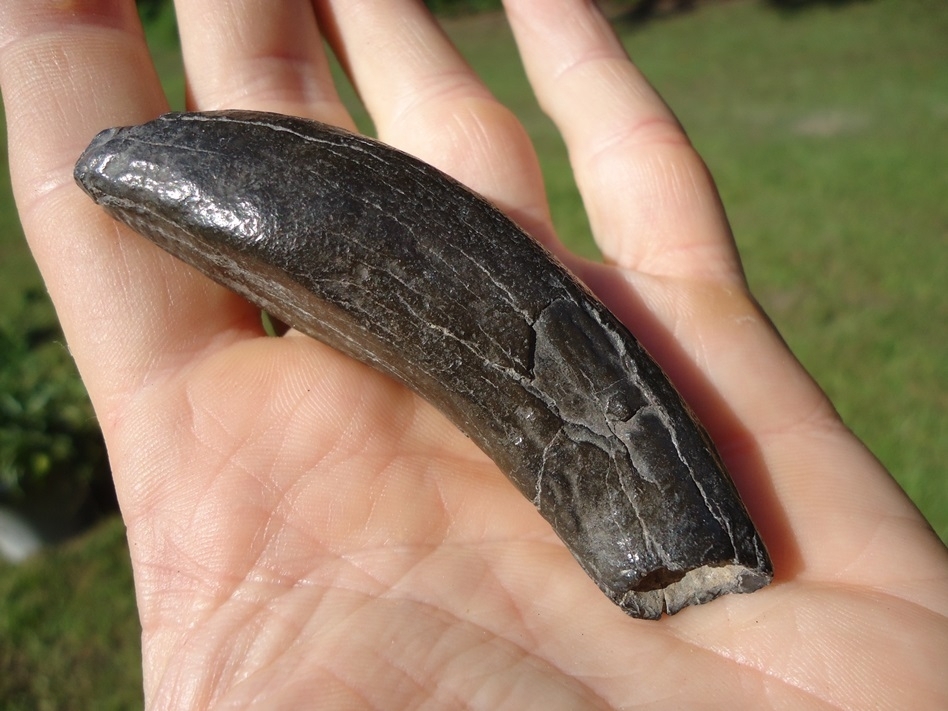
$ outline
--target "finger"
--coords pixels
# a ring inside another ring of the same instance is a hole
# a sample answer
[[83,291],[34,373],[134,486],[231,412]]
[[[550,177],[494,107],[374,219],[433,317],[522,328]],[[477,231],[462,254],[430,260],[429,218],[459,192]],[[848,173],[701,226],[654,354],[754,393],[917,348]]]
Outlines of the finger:
[[[881,583],[878,570],[885,553],[882,546],[866,546],[884,528],[926,550],[915,513],[883,469],[846,430],[826,398],[799,365],[746,292],[734,246],[710,177],[670,112],[625,55],[624,50],[592,3],[564,0],[507,0],[508,12],[532,82],[540,100],[564,134],[600,247],[608,260],[640,273],[605,298],[635,329],[709,427],[774,555],[778,575],[807,575],[817,579],[839,579],[843,567],[849,580],[906,590],[894,577]],[[923,564],[910,567],[904,559],[894,566],[905,579],[916,581]],[[795,558],[794,549],[805,554],[806,572]],[[653,328],[642,327],[651,316]]]
[[141,122],[166,110],[166,103],[146,47],[134,3],[115,0],[67,5],[16,0],[0,5],[0,74],[9,132],[10,161],[14,190],[24,229],[58,312],[72,351],[106,428],[109,398],[121,396],[148,379],[149,374],[175,366],[225,332],[247,330],[254,314],[244,304],[112,221],[79,190],[72,178],[73,163],[95,133],[109,126]]
[[555,243],[539,165],[530,140],[515,116],[495,99],[451,43],[419,0],[387,0],[371,3],[371,12],[363,4],[329,0],[319,5],[319,17],[331,43],[364,100],[383,140],[430,162],[494,202],[541,241],[552,247]]
[[570,0],[506,0],[507,10],[526,68],[539,101],[563,134],[595,237],[605,259],[620,266],[656,275],[734,280],[741,278],[738,258],[712,179],[671,112],[629,59],[620,42],[593,3]]
[[[618,286],[603,283],[591,268],[584,277],[636,332],[703,418],[710,423],[718,442],[733,440],[744,422],[753,422],[760,428],[779,430],[819,412],[821,417],[830,410],[818,389],[814,387],[746,294],[732,240],[709,178],[670,111],[638,72],[594,4],[569,0],[508,0],[508,13],[527,69],[539,99],[563,131],[604,257],[636,272]],[[729,428],[713,416],[720,411],[719,393],[725,394],[736,415]],[[768,407],[776,394],[785,407]],[[690,175],[686,185],[677,182],[684,175]],[[749,387],[751,376],[759,387]]]
[[292,0],[276,3],[265,0],[237,0],[223,4],[217,0],[189,0],[176,3],[190,98],[193,108],[200,110],[227,108],[255,109],[315,118],[326,122],[351,128],[352,123],[336,92],[311,4],[308,0]]
[[[669,110],[632,64],[606,21],[590,3],[567,0],[508,0],[508,12],[525,63],[538,96],[564,132],[604,256],[636,272],[608,285],[592,268],[583,275],[609,305],[629,323],[707,420],[719,408],[713,401],[723,392],[738,415],[737,423],[749,421],[777,430],[826,408],[826,402],[792,358],[744,290],[733,243],[709,178],[702,185],[695,179],[688,190],[676,190],[671,183],[636,178],[656,165],[666,165],[675,175],[704,169]],[[776,394],[793,407],[767,408],[761,393]],[[633,178],[607,185],[606,177],[624,172]],[[750,376],[762,387],[747,387]],[[718,424],[717,436],[730,437]],[[749,372],[749,361],[758,364]]]

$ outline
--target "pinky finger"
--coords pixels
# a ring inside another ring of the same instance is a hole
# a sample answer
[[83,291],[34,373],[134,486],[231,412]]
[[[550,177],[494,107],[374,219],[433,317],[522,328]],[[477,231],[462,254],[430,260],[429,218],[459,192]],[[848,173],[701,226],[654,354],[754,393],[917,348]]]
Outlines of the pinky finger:
[[742,282],[740,265],[724,212],[711,177],[675,117],[627,55],[624,48],[594,3],[575,0],[506,0],[507,12],[532,84],[540,102],[563,134],[595,237],[605,259],[618,266],[654,275]]

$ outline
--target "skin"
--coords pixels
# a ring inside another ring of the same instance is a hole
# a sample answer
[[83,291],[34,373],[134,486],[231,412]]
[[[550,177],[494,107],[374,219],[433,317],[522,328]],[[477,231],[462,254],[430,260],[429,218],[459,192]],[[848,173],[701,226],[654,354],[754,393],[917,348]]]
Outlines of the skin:
[[72,163],[101,128],[147,120],[167,109],[131,1],[64,2],[7,0],[0,5],[0,78],[9,129],[10,162],[20,216],[106,435],[129,541],[143,631],[145,696],[148,708],[704,708],[948,708],[943,662],[948,651],[948,554],[889,475],[844,425],[749,294],[729,228],[711,179],[671,113],[637,70],[591,3],[578,0],[508,0],[507,9],[534,91],[564,136],[605,265],[588,264],[566,254],[553,233],[535,156],[522,128],[474,76],[417,1],[338,1],[188,0],[178,10],[192,109],[269,109],[351,126],[329,78],[319,36],[329,39],[369,108],[382,139],[433,163],[487,196],[558,253],[645,342],[711,431],[773,556],[777,579],[753,595],[730,596],[655,623],[627,618],[599,593],[532,508],[489,461],[431,407],[388,379],[303,336],[264,337],[254,309],[107,218],[72,182]]

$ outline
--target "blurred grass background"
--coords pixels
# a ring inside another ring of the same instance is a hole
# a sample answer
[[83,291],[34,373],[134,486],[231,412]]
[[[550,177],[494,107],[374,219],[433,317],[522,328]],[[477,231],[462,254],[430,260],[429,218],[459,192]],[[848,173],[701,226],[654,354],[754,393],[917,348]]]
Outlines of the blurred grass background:
[[[945,432],[948,392],[948,92],[948,6],[944,0],[882,0],[769,3],[748,0],[698,4],[695,10],[637,25],[617,19],[617,28],[634,58],[678,114],[719,183],[753,289],[794,351],[826,390],[849,425],[890,469],[944,540],[948,540],[948,436]],[[141,705],[139,632],[121,520],[113,515],[80,538],[48,550],[18,566],[0,563],[0,707],[6,709],[135,708]],[[565,239],[582,253],[595,254],[561,141],[532,98],[501,14],[486,13],[445,20],[446,28],[498,96],[519,114],[533,137],[542,160],[555,219]],[[14,323],[26,297],[42,285],[22,237],[10,194],[5,142],[0,150],[0,323]],[[184,86],[171,16],[160,12],[149,18],[148,37],[174,107],[181,108]],[[351,90],[343,92],[363,126],[370,125]],[[53,319],[47,306],[39,308],[40,318]]]

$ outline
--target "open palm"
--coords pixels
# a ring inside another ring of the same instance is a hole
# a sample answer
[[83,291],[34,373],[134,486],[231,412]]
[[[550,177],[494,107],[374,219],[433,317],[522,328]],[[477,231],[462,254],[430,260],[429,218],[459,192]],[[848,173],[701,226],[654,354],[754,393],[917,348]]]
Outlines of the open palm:
[[629,619],[599,593],[544,522],[490,461],[428,404],[385,377],[295,332],[267,339],[255,309],[111,221],[72,184],[71,163],[101,128],[144,121],[166,110],[131,0],[74,5],[7,0],[0,9],[0,67],[16,196],[23,223],[105,432],[130,545],[143,631],[146,700],[151,708],[652,708],[939,708],[948,705],[943,663],[948,649],[948,561],[945,550],[884,470],[840,422],[831,406],[789,353],[751,297],[712,182],[674,118],[627,57],[592,3],[579,0],[508,0],[507,11],[536,95],[562,131],[605,266],[566,255],[553,233],[536,159],[521,126],[481,85],[416,0],[289,2],[189,0],[178,7],[192,107],[268,109],[351,126],[332,85],[320,39],[328,39],[366,102],[382,139],[433,163],[495,202],[565,260],[634,331],[661,362],[712,433],[773,555],[777,578],[769,588],[651,622]]

